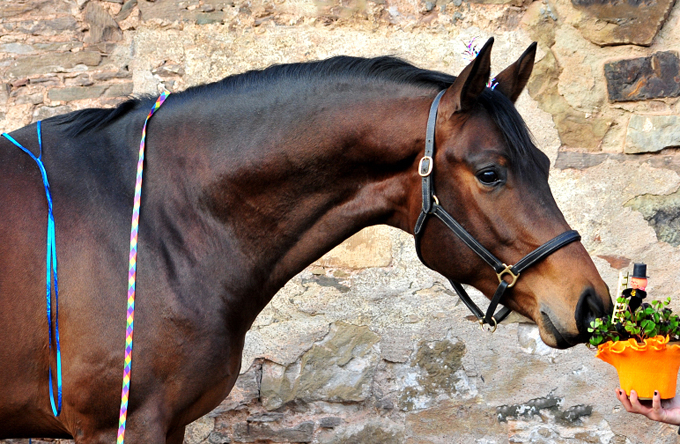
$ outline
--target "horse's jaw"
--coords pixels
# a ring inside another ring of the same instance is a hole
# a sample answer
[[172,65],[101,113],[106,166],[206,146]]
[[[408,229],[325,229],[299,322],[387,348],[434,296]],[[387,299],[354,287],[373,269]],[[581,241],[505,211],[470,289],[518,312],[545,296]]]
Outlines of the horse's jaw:
[[541,310],[541,316],[538,323],[541,340],[547,345],[553,348],[560,349],[566,349],[585,341],[579,341],[572,335],[563,335],[558,327],[553,322],[550,315],[545,311]]

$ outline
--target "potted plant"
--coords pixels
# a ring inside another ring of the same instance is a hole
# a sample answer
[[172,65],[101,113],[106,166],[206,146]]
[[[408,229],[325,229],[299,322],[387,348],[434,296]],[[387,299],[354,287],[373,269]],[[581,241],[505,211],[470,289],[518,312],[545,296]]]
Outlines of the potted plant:
[[[617,369],[621,387],[630,396],[631,390],[635,390],[640,399],[652,399],[655,390],[659,392],[663,400],[675,397],[678,368],[680,368],[680,343],[673,343],[680,340],[680,318],[668,307],[671,299],[646,303],[641,302],[645,298],[646,276],[643,283],[635,282],[637,270],[633,274],[633,288],[624,290],[618,298],[613,315],[600,318],[593,321],[588,331],[592,334],[588,345],[597,347],[596,357],[612,365]],[[635,264],[635,267],[644,266],[642,276],[646,270],[645,264]]]

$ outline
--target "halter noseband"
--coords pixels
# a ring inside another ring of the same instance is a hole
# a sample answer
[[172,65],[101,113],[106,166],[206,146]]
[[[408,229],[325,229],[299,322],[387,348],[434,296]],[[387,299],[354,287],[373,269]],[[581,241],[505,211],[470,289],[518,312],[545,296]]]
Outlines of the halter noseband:
[[[428,215],[432,214],[442,221],[451,230],[472,250],[494,269],[499,280],[499,284],[492,298],[486,314],[477,306],[460,283],[448,280],[460,298],[477,318],[481,326],[488,324],[491,331],[495,331],[497,324],[507,317],[511,311],[508,307],[503,307],[494,313],[507,289],[512,288],[518,280],[521,272],[568,244],[581,239],[577,231],[571,230],[561,234],[532,251],[514,265],[507,265],[499,260],[473,237],[445,210],[440,205],[433,188],[432,176],[434,161],[434,149],[435,127],[439,102],[446,90],[442,90],[435,98],[430,108],[427,124],[425,152],[419,163],[419,173],[422,177],[422,209],[415,226],[414,231],[416,250],[418,257],[423,261],[420,250],[420,239],[423,227]],[[511,279],[505,280],[506,275]]]

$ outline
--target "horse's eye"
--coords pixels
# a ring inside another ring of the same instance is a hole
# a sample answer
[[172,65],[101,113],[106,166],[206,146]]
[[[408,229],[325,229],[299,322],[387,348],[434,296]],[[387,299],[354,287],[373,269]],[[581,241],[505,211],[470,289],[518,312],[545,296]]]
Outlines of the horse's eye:
[[484,170],[478,173],[477,177],[480,182],[485,185],[493,185],[497,184],[501,180],[499,175],[497,171],[493,169],[487,169],[489,170]]

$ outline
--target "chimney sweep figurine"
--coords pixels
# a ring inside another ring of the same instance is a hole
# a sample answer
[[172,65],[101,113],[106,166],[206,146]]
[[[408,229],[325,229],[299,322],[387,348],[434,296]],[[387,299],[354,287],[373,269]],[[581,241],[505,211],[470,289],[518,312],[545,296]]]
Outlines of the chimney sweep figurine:
[[622,297],[629,299],[628,302],[631,312],[633,312],[642,305],[643,299],[647,296],[646,289],[648,278],[646,275],[646,264],[642,263],[635,263],[633,273],[629,280],[630,284],[630,288],[625,289],[622,293]]

